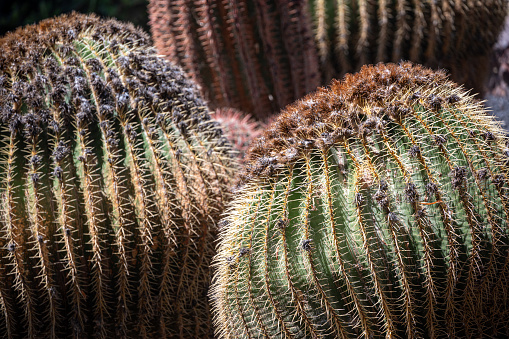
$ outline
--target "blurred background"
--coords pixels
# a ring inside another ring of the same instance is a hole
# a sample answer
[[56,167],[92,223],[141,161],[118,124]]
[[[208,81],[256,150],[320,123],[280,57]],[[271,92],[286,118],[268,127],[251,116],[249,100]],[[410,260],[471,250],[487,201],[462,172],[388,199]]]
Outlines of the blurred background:
[[19,1],[11,0],[0,0],[0,37],[7,32],[13,30],[17,27],[35,23],[43,19],[70,12],[74,10],[83,13],[95,13],[104,17],[114,17],[122,21],[129,21],[149,32],[147,10],[148,0],[43,0],[23,0]]

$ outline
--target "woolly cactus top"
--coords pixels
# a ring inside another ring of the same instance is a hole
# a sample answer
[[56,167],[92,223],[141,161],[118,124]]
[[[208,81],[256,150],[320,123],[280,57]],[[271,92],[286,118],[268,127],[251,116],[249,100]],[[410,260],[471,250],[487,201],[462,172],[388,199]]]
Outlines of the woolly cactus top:
[[277,119],[251,147],[249,153],[250,161],[245,174],[247,178],[272,174],[288,162],[295,162],[303,152],[310,149],[328,147],[340,140],[351,137],[363,138],[390,121],[399,121],[407,114],[414,103],[419,103],[428,109],[437,111],[443,106],[455,105],[458,109],[467,108],[467,112],[483,122],[488,135],[503,136],[503,132],[492,120],[484,115],[479,116],[475,113],[481,110],[479,103],[454,83],[448,80],[446,73],[429,69],[412,63],[397,64],[381,64],[374,66],[365,66],[356,74],[347,74],[342,81],[333,80],[330,86],[322,88],[285,108]]
[[145,45],[149,46],[149,36],[141,30],[137,29],[130,23],[123,23],[113,19],[105,20],[95,15],[86,15],[74,12],[70,14],[44,20],[39,23],[22,27],[0,38],[0,43],[3,49],[0,58],[0,64],[4,72],[9,68],[28,71],[32,67],[39,64],[41,57],[46,53],[48,48],[58,46],[59,50],[66,54],[73,48],[68,45],[84,35],[101,39],[107,38],[128,44],[133,47]]
[[232,107],[252,114],[259,119],[265,119],[280,109],[318,86],[320,75],[317,55],[312,36],[312,26],[310,20],[307,1],[211,1],[151,0],[148,7],[152,34],[156,48],[170,60],[181,64],[191,77],[201,85],[202,89],[215,107]]
[[[149,39],[147,34],[137,29],[131,24],[122,23],[115,20],[103,20],[94,15],[85,15],[73,12],[73,13],[45,20],[37,24],[19,28],[15,31],[8,33],[0,39],[2,50],[0,57],[0,99],[1,105],[0,120],[8,124],[12,128],[22,128],[28,121],[12,114],[25,112],[31,109],[38,118],[47,119],[49,112],[43,108],[44,98],[44,90],[50,83],[54,85],[50,100],[55,103],[61,101],[66,109],[65,97],[76,90],[83,90],[84,73],[76,70],[80,62],[74,53],[78,48],[72,43],[85,36],[90,39],[107,40],[111,43],[111,47],[115,47],[120,42],[134,48],[142,46],[150,50],[148,43]],[[89,62],[96,75],[102,71],[102,67],[95,57]],[[61,61],[64,57],[66,66]]]

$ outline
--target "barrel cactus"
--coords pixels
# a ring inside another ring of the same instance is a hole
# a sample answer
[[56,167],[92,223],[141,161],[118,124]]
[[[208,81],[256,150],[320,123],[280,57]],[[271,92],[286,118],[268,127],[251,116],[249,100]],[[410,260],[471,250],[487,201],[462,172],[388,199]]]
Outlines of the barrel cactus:
[[231,172],[229,146],[194,85],[179,68],[159,57],[148,43],[148,36],[131,25],[73,13],[22,28],[0,39],[0,142],[1,146],[0,195],[0,331],[10,338],[117,337],[206,338],[212,334],[211,318],[206,297],[211,275],[208,267],[214,251],[215,222],[227,197],[226,188]]
[[281,108],[316,88],[319,84],[320,77],[317,54],[313,39],[312,24],[306,1],[254,1],[250,0],[216,1],[192,0],[194,1],[151,0],[148,6],[151,30],[155,46],[161,54],[178,63],[201,85],[204,93],[209,99],[214,107],[232,107],[249,113],[259,119],[265,119]]
[[249,151],[249,165],[223,221],[218,252],[213,261],[215,272],[210,294],[218,338],[254,338],[262,336],[271,338],[426,337],[502,337],[509,332],[509,203],[507,169],[509,157],[505,134],[472,96],[441,73],[408,63],[363,67],[358,74],[347,76],[287,107]]
[[236,152],[237,158],[242,162],[244,161],[245,155],[252,141],[261,135],[263,126],[258,122],[253,120],[251,116],[235,109],[231,108],[221,108],[215,110],[212,115],[213,119],[220,123],[222,129],[225,137],[229,140],[233,148]]
[[343,0],[339,1],[327,0],[310,0],[310,5],[315,21],[315,39],[323,68],[330,74],[335,75],[358,70],[361,65],[377,62],[407,60],[428,65],[434,68],[438,66],[448,68],[451,72],[454,80],[481,91],[487,74],[492,44],[495,44],[498,34],[502,30],[507,11],[507,0],[471,1],[453,1],[445,0],[431,1]]
[[181,64],[202,87],[204,94],[215,108],[225,106],[237,108],[264,120],[283,107],[329,81],[333,77],[340,77],[349,72],[357,71],[363,64],[405,60],[448,69],[454,79],[481,93],[488,69],[490,51],[502,26],[508,9],[506,0],[466,1],[435,0],[431,1],[389,0],[306,0],[302,1],[286,0],[262,1],[245,0],[215,1],[150,0],[149,13],[151,30],[156,48],[170,60]]

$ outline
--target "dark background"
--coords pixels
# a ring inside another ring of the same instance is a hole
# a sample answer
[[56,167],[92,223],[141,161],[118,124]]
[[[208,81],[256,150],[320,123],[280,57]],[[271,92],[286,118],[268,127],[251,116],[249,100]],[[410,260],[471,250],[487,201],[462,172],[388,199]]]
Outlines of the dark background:
[[128,21],[142,28],[148,32],[148,17],[147,10],[148,0],[0,0],[0,36],[3,36],[6,32],[11,31],[20,26],[36,23],[43,19],[55,16],[64,13],[68,13],[74,10],[83,13],[95,13],[103,17],[114,17],[122,21]]

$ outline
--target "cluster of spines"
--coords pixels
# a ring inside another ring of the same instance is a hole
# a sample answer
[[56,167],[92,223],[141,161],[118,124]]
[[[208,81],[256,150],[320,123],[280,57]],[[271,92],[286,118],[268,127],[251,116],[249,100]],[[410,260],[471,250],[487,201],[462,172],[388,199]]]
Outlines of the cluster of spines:
[[213,2],[198,0],[192,2],[158,0],[150,2],[149,7],[151,29],[157,50],[171,60],[182,64],[184,68],[200,85],[215,107],[233,107],[252,114],[259,119],[263,119],[318,86],[319,78],[318,61],[313,42],[311,25],[306,2],[283,1],[269,2],[245,1],[221,1]]
[[503,0],[477,1],[435,1],[429,2],[405,0],[391,1],[344,0],[338,1],[327,0],[297,1],[280,0],[272,2],[248,1],[241,0],[212,2],[201,0],[191,2],[156,0],[149,3],[150,24],[156,48],[171,60],[181,64],[202,87],[203,91],[214,107],[233,107],[252,114],[261,121],[333,77],[338,78],[369,63],[408,60],[435,68],[439,67],[449,69],[454,80],[482,94],[487,68],[489,52],[502,27],[508,4]]
[[237,151],[237,158],[242,162],[249,147],[252,141],[262,134],[262,125],[258,122],[254,121],[250,115],[231,108],[219,108],[213,113],[212,118],[220,123],[225,137],[231,142],[233,150]]
[[[408,60],[434,67],[444,67],[450,70],[454,80],[482,92],[485,80],[480,74],[486,74],[486,61],[502,27],[507,10],[507,2],[500,0],[494,0],[482,2],[444,1],[434,1],[430,2],[402,0],[394,1],[381,0],[377,1],[355,0],[340,1],[314,0],[309,2],[314,15],[315,27],[315,39],[324,76],[336,76],[357,70],[364,64],[393,61]],[[483,25],[471,24],[475,21]]]
[[251,167],[224,220],[219,251],[214,263],[216,274],[211,293],[218,337],[256,337],[260,335],[295,337],[318,336],[334,338],[377,335],[419,337],[503,335],[507,330],[507,297],[509,226],[509,203],[506,165],[509,154],[503,133],[482,111],[481,106],[441,74],[408,65],[365,67],[360,73],[310,95],[288,107],[250,151]]
[[147,43],[147,36],[128,25],[91,16],[74,14],[45,21],[10,34],[0,41],[5,52],[0,59],[2,145],[1,214],[1,235],[0,302],[3,324],[8,338],[45,336],[53,337],[90,335],[124,337],[132,333],[142,337],[208,337],[211,333],[211,321],[205,296],[209,278],[208,264],[213,254],[214,224],[226,199],[226,185],[229,180],[231,164],[228,144],[215,122],[211,120],[194,84],[186,78],[182,70],[157,57]]

